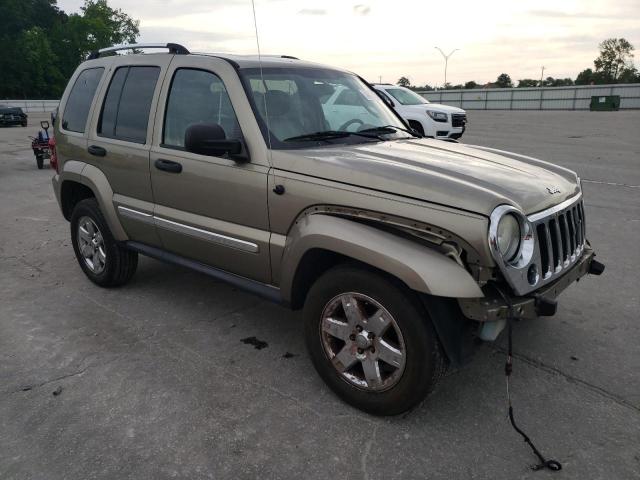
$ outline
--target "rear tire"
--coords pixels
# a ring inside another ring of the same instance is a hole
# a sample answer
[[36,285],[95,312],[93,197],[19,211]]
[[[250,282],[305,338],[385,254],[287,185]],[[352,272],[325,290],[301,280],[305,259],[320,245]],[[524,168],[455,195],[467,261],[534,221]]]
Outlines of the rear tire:
[[349,404],[374,415],[396,415],[413,408],[426,397],[446,370],[446,360],[431,321],[415,293],[394,279],[356,264],[346,264],[332,268],[319,278],[308,293],[304,308],[305,334],[307,346],[314,365],[320,376],[337,395]]
[[138,254],[121,246],[113,237],[95,198],[81,200],[74,208],[71,219],[71,233],[73,248],[80,266],[88,278],[97,285],[104,287],[115,287],[127,283],[135,273],[138,261]]

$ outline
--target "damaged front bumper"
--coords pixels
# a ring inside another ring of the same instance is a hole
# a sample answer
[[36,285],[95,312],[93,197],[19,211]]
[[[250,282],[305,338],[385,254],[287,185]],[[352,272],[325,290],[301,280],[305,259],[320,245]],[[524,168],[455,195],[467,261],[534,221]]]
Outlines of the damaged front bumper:
[[525,296],[519,297],[515,296],[504,299],[496,289],[489,286],[485,287],[485,298],[458,299],[459,304],[464,315],[469,319],[484,323],[496,322],[492,325],[485,325],[481,330],[481,338],[490,340],[497,336],[504,326],[509,310],[508,300],[513,310],[513,318],[520,319],[532,319],[542,316],[550,316],[556,313],[556,298],[570,285],[588,273],[600,275],[604,269],[604,265],[594,259],[595,253],[589,246],[585,246],[582,256],[571,269],[555,281]]

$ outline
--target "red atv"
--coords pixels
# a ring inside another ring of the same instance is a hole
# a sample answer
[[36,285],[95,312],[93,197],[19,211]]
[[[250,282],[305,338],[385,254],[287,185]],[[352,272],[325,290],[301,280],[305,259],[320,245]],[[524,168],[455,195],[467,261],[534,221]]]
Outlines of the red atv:
[[32,141],[31,146],[35,156],[38,169],[42,169],[44,164],[44,159],[51,159],[53,149],[55,148],[55,142],[54,138],[49,136],[48,130],[50,125],[48,121],[41,121],[40,124],[43,129],[39,131],[37,137],[29,137]]

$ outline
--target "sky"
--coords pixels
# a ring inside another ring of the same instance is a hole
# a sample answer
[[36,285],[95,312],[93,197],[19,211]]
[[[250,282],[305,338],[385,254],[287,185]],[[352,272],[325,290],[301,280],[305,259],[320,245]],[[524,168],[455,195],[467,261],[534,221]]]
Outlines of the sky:
[[[640,50],[640,0],[498,0],[439,2],[423,0],[255,0],[255,5],[260,46],[262,54],[285,54],[354,71],[370,81],[394,83],[402,76],[408,77],[412,84],[440,86],[444,83],[444,59],[435,46],[439,47],[447,54],[458,48],[448,61],[447,81],[454,84],[473,80],[481,84],[495,80],[500,73],[508,73],[514,81],[523,78],[540,78],[541,66],[545,66],[544,77],[573,78],[585,68],[593,68],[593,60],[598,56],[598,44],[608,37],[624,37]],[[257,53],[251,0],[109,0],[109,4],[140,20],[140,42],[178,42],[192,51],[249,54]],[[58,0],[58,6],[68,13],[77,12],[85,0]]]

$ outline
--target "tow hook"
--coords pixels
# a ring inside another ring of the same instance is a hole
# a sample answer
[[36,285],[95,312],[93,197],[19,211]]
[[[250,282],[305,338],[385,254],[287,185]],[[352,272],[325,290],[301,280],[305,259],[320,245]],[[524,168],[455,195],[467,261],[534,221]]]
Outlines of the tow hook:
[[549,299],[540,295],[535,295],[535,306],[538,316],[552,316],[556,314],[557,308],[557,301],[553,299]]
[[588,273],[590,274],[597,275],[601,275],[605,269],[605,265],[597,260],[593,259],[590,264]]

